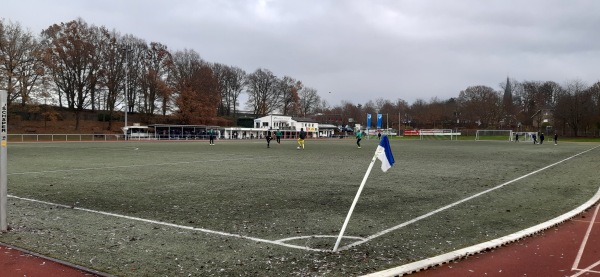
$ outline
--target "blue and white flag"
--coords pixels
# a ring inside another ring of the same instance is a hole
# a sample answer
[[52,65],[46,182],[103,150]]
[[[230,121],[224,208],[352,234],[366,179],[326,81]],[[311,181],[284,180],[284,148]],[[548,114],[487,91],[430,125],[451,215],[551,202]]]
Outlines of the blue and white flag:
[[386,172],[395,162],[392,153],[387,135],[383,135],[381,139],[380,143],[377,148],[376,153],[377,157],[381,162],[381,168],[383,172]]
[[367,123],[366,127],[368,130],[371,126],[371,114],[369,113],[367,113]]
[[382,127],[382,114],[377,114],[377,129],[381,129]]

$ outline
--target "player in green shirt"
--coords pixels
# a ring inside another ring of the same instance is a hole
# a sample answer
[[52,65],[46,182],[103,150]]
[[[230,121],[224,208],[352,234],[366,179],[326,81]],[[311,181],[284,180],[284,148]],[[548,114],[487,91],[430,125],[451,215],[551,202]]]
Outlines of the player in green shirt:
[[279,130],[277,130],[275,134],[276,136],[276,141],[279,145],[280,144],[281,136],[282,136],[282,132]]
[[214,145],[214,134],[215,136],[213,129],[210,129],[209,132],[209,143],[210,145]]
[[357,144],[359,149],[361,148],[360,143],[360,142],[362,138],[362,133],[359,129],[356,133],[356,135],[355,135],[357,140],[356,141]]

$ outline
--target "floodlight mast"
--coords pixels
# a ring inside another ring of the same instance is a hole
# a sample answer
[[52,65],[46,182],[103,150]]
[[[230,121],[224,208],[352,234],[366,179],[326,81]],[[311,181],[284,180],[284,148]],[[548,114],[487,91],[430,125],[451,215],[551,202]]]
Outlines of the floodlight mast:
[[125,52],[125,70],[126,68],[125,77],[125,90],[124,94],[125,102],[124,125],[124,137],[126,141],[128,137],[128,115],[129,103],[128,99],[129,73],[129,53],[131,50],[129,46],[130,45],[126,45],[122,48]]

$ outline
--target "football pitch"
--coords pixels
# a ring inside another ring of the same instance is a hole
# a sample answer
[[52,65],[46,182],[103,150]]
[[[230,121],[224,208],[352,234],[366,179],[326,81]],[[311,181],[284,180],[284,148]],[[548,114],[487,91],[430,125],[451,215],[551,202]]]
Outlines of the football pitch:
[[342,225],[377,146],[377,139],[363,140],[359,150],[352,139],[306,140],[306,150],[296,150],[296,141],[286,140],[267,148],[265,140],[219,141],[212,147],[205,141],[159,142],[135,141],[109,142],[11,143],[8,148],[8,221],[11,231],[0,235],[0,241],[58,259],[118,276],[357,276],[409,263],[501,237],[554,218],[584,203],[599,190],[600,147],[598,143],[566,143],[537,145],[502,141],[448,141],[390,140],[396,164],[385,173],[380,170],[380,161],[376,162],[351,218],[338,251],[332,251]]

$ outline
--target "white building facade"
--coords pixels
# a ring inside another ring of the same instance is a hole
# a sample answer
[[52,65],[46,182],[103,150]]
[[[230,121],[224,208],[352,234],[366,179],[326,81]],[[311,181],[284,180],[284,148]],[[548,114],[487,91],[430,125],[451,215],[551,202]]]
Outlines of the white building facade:
[[301,128],[306,132],[308,138],[319,138],[319,124],[316,122],[309,119],[297,118],[292,118],[291,116],[273,115],[266,115],[268,116],[261,117],[254,120],[254,129],[262,129],[266,131],[270,129],[273,131],[280,130],[283,134],[283,138],[297,138],[297,134]]

